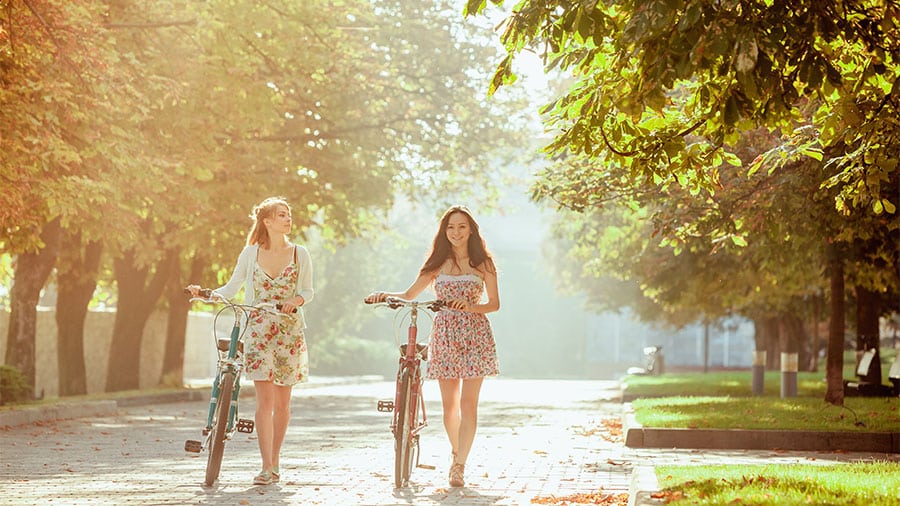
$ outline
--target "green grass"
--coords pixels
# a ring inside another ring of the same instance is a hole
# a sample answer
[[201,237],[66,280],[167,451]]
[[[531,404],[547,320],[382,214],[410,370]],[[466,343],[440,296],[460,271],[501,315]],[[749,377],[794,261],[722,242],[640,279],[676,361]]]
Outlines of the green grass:
[[[764,390],[762,395],[752,394],[752,374],[751,370],[697,373],[666,374],[659,376],[629,376],[624,379],[625,394],[635,399],[632,404],[637,422],[647,427],[673,428],[753,429],[802,430],[865,432],[896,432],[900,426],[900,397],[877,398],[845,397],[843,408],[830,405],[824,401],[826,386],[823,369],[818,372],[798,372],[797,397],[781,398],[781,374],[778,370],[764,373]],[[845,377],[852,377],[855,361],[854,351],[845,354]],[[884,350],[884,376],[896,350]]]
[[900,492],[900,463],[894,462],[876,461],[824,465],[808,464],[684,466],[663,466],[656,469],[662,493],[668,505],[716,505],[729,504],[752,505],[807,505],[812,504],[878,506],[897,505]]
[[[746,371],[665,374],[658,376],[628,376],[624,380],[626,394],[639,397],[704,396],[728,396],[733,397],[752,396],[752,371]],[[818,396],[823,398],[826,388],[822,373],[798,373],[798,396]],[[781,372],[766,372],[764,376],[764,391],[762,395],[780,397]]]
[[699,397],[675,397],[636,399],[632,403],[637,422],[646,427],[670,428],[747,429],[832,431],[843,432],[896,432],[900,426],[900,398],[846,398],[843,408],[828,404],[822,398],[802,397],[788,399],[753,397],[703,396]]

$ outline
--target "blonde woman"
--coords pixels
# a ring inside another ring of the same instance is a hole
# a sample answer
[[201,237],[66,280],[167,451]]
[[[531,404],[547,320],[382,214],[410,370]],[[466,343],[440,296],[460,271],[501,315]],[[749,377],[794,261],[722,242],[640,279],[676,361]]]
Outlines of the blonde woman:
[[[283,198],[271,197],[254,207],[250,217],[254,221],[229,282],[213,291],[231,300],[243,286],[246,304],[273,303],[281,304],[282,315],[274,315],[261,312],[253,314],[249,320],[244,340],[245,377],[254,381],[257,403],[255,422],[263,470],[252,480],[255,485],[266,485],[280,481],[279,461],[281,448],[291,416],[290,406],[293,384],[308,381],[308,354],[304,331],[306,327],[302,307],[314,298],[311,256],[305,247],[290,242],[289,237],[292,227],[291,207]],[[199,285],[190,285],[189,288],[196,297]]]

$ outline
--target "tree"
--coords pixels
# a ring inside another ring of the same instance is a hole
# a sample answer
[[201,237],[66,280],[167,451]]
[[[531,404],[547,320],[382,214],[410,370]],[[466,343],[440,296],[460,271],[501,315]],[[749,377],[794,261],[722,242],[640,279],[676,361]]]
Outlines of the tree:
[[129,86],[107,86],[112,82],[128,83],[124,72],[113,64],[114,55],[102,49],[110,46],[101,25],[102,16],[99,3],[41,2],[8,2],[4,9],[3,29],[0,33],[0,64],[2,68],[0,94],[0,177],[5,189],[0,198],[0,250],[16,256],[14,288],[9,298],[15,314],[9,336],[11,360],[33,365],[35,317],[34,311],[38,295],[56,263],[59,230],[83,233],[86,241],[96,238],[102,227],[84,228],[83,224],[104,215],[104,206],[115,194],[115,181],[144,160],[142,147],[112,120],[120,110],[118,106],[132,97]]
[[68,231],[63,231],[59,258],[57,262],[57,302],[56,306],[58,375],[59,396],[88,394],[85,360],[84,324],[88,311],[88,307],[96,288],[102,253],[102,244],[98,241],[84,242],[79,234]]
[[5,363],[14,366],[24,375],[33,390],[35,385],[35,364],[36,309],[42,289],[58,254],[60,233],[59,220],[53,220],[44,227],[41,236],[43,244],[39,251],[22,253],[17,259],[14,273],[15,281],[10,292],[11,307]]
[[[858,263],[861,282],[881,293],[897,293],[896,204],[899,200],[896,144],[900,131],[895,121],[900,105],[900,17],[896,4],[879,1],[828,2],[730,1],[657,1],[628,4],[592,2],[520,2],[506,21],[501,38],[510,54],[500,62],[494,82],[499,85],[510,80],[513,55],[531,45],[545,57],[547,67],[572,72],[576,84],[546,108],[549,124],[558,134],[546,150],[561,162],[542,174],[535,193],[577,210],[589,209],[636,188],[657,187],[661,192],[676,185],[705,200],[717,191],[725,167],[737,161],[732,149],[741,134],[759,126],[789,134],[784,143],[750,164],[746,174],[792,168],[800,157],[812,158],[819,170],[813,185],[831,198],[830,223],[844,222],[832,228],[824,243],[854,244],[858,231],[879,238],[873,257],[888,259],[886,268]],[[738,229],[744,217],[737,214],[730,225],[706,230],[707,240],[747,241]],[[830,373],[826,399],[839,404],[841,384]],[[672,236],[689,236],[696,221],[672,229]],[[486,1],[473,0],[467,3],[468,14],[485,9]],[[842,350],[832,336],[829,349],[829,365]],[[845,272],[836,264],[847,260],[832,257],[832,272]]]
[[[196,4],[171,1],[142,4],[128,0],[108,2],[12,2],[8,34],[16,34],[0,57],[13,72],[3,74],[2,179],[13,191],[2,194],[3,209],[22,208],[28,220],[2,214],[0,250],[13,256],[29,249],[43,252],[39,234],[44,224],[59,218],[61,229],[85,245],[102,245],[97,282],[105,286],[115,279],[117,311],[107,381],[110,391],[136,387],[144,322],[158,303],[165,283],[187,278],[189,265],[212,285],[229,272],[246,233],[247,211],[265,195],[283,195],[293,202],[298,237],[315,228],[329,240],[352,236],[377,223],[379,211],[390,207],[396,190],[417,198],[430,198],[436,189],[451,191],[468,188],[501,148],[527,133],[510,119],[518,116],[511,99],[487,101],[477,79],[490,71],[482,64],[496,54],[461,35],[468,27],[460,20],[447,22],[451,2],[351,1],[334,10],[324,1],[273,3],[219,1]],[[68,276],[79,268],[67,262],[58,271],[82,309],[60,313],[60,328],[78,327],[87,303],[79,294],[91,281]],[[188,310],[169,296],[172,324],[168,330],[171,346],[178,347],[177,322]],[[33,298],[16,291],[12,303],[31,307]],[[166,371],[177,375],[177,351],[172,349]],[[24,289],[30,273],[17,272],[17,285]],[[44,280],[35,280],[31,292],[39,292]],[[65,341],[77,347],[77,331]],[[21,256],[15,262],[31,271]],[[48,129],[34,118],[47,119]]]

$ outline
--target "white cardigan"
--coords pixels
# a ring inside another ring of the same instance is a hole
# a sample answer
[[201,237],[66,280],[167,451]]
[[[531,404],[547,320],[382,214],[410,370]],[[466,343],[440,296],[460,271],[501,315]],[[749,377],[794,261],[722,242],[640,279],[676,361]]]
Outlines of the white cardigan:
[[[258,244],[244,247],[240,254],[230,279],[226,284],[213,291],[229,299],[234,298],[242,286],[244,287],[244,302],[251,305],[257,302],[253,287],[252,279],[254,268],[257,264]],[[312,264],[310,254],[304,246],[296,245],[298,278],[295,294],[303,297],[304,305],[310,302],[314,297]],[[306,328],[302,307],[298,307],[296,315],[302,328]]]

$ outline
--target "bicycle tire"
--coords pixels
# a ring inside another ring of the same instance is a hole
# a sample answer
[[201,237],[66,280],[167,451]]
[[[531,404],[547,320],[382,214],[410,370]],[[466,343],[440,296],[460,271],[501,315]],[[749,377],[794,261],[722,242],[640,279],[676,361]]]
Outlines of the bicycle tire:
[[210,447],[206,469],[205,484],[208,486],[212,486],[218,478],[220,471],[223,457],[225,442],[225,436],[227,427],[232,395],[234,384],[234,373],[227,372],[222,375],[216,407],[216,412],[211,429]]
[[395,434],[395,488],[401,488],[408,482],[412,467],[412,461],[413,439],[412,434],[414,419],[412,408],[416,410],[416,406],[412,405],[412,380],[409,370],[405,370],[401,376],[400,396],[396,407],[397,413],[397,424]]

